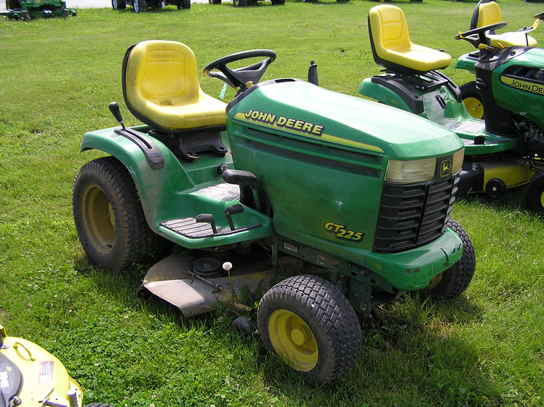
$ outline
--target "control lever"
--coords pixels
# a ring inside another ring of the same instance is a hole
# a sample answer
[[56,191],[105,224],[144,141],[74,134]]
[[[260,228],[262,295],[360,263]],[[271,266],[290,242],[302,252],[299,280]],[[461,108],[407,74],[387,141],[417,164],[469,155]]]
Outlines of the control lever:
[[234,224],[232,219],[232,215],[236,214],[241,213],[243,212],[244,208],[242,204],[236,204],[226,208],[225,213],[231,231],[235,230]]
[[111,102],[108,107],[109,107],[109,109],[117,121],[119,122],[123,129],[126,129],[125,124],[124,126],[123,120],[122,113],[121,115],[119,104],[118,106],[117,102]]
[[316,65],[314,61],[311,61],[308,70],[308,82],[318,86],[318,80],[317,63]]
[[238,185],[242,187],[247,186],[252,189],[256,188],[258,184],[258,181],[255,175],[248,171],[239,170],[233,169],[228,168],[226,164],[220,164],[217,169],[218,172],[222,177],[224,181],[230,184],[234,184]]
[[196,216],[196,222],[199,223],[208,223],[211,225],[213,233],[217,235],[217,230],[216,223],[212,214],[200,214]]

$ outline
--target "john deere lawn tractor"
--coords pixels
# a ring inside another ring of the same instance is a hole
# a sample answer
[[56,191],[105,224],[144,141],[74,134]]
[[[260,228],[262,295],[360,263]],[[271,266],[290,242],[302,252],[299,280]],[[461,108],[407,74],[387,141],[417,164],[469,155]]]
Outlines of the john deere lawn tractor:
[[112,8],[115,10],[125,10],[127,5],[132,6],[132,10],[137,13],[145,11],[149,8],[161,9],[167,6],[165,5],[173,5],[177,6],[178,10],[185,9],[189,9],[191,6],[191,0],[112,0]]
[[476,119],[467,112],[459,87],[438,70],[448,66],[451,61],[450,55],[411,42],[405,15],[400,8],[389,5],[381,5],[372,8],[369,13],[369,27],[372,50],[376,63],[385,68],[385,73],[362,81],[359,87],[359,93],[384,103],[421,116],[447,129],[454,130],[464,143],[465,156],[459,189],[461,193],[485,193],[492,198],[500,198],[511,188],[528,185],[525,201],[529,209],[544,216],[544,106],[544,49],[524,46],[515,46],[504,48],[492,46],[486,33],[504,25],[504,23],[480,27],[460,34],[455,38],[467,40],[480,50],[475,68],[476,80],[481,92],[485,109],[485,121]]
[[0,13],[0,15],[6,16],[10,19],[27,21],[33,18],[46,17],[44,18],[61,16],[62,17],[75,16],[77,13],[75,9],[67,8],[66,6],[66,2],[62,0],[6,0],[6,7],[7,11]]
[[[368,312],[375,301],[394,298],[405,291],[422,291],[441,299],[454,299],[467,288],[475,270],[474,250],[466,233],[449,216],[463,159],[464,145],[452,131],[396,109],[317,87],[315,64],[310,67],[312,83],[288,77],[258,82],[277,55],[271,50],[251,50],[228,55],[207,65],[203,72],[239,90],[228,105],[205,94],[200,87],[194,54],[185,44],[166,41],[145,41],[129,48],[123,62],[123,93],[127,108],[146,125],[126,128],[116,102],[109,107],[122,126],[85,133],[80,150],[100,150],[110,155],[84,164],[74,182],[73,211],[79,238],[90,260],[102,267],[115,270],[154,258],[172,244],[178,249],[151,267],[144,279],[143,288],[179,308],[186,318],[216,309],[220,302],[245,312],[244,297],[263,294],[257,313],[258,331],[265,345],[298,371],[323,383],[333,380],[354,364],[360,355],[362,334],[355,312]],[[250,64],[242,68],[229,68],[239,60]]]
[[[496,33],[494,29],[484,32],[487,38],[490,46],[497,48],[501,48],[517,46],[528,47],[533,47],[537,46],[537,41],[528,34],[537,28],[544,17],[544,12],[534,16],[536,19],[532,25],[513,32]],[[476,6],[473,13],[470,26],[470,30],[502,23],[506,25],[503,20],[501,8],[497,2],[493,0],[480,0]],[[474,117],[482,120],[484,116],[484,108],[482,98],[482,94],[476,81],[471,81],[460,86],[461,95],[469,113]],[[467,70],[474,73],[476,64],[479,60],[480,54],[479,48],[477,51],[465,54],[458,58],[455,64],[456,69]],[[479,42],[478,35],[473,35],[466,38],[472,45],[479,47]]]
[[[78,383],[70,377],[65,367],[57,358],[36,344],[25,339],[7,336],[6,331],[0,324],[0,407],[82,407],[82,392]],[[107,404],[89,404],[85,407],[111,407]]]

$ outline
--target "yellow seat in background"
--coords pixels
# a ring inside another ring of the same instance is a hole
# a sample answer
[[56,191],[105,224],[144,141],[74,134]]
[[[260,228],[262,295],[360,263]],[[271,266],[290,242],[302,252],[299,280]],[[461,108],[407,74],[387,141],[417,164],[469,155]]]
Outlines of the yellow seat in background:
[[424,72],[445,68],[450,64],[452,59],[450,55],[430,48],[415,44],[411,41],[406,18],[403,11],[398,7],[391,5],[379,5],[371,8],[369,12],[369,30],[373,53],[376,63],[390,69],[397,70]]
[[[498,23],[503,22],[502,10],[497,2],[486,0],[481,0],[477,5],[473,13],[470,30]],[[536,47],[537,43],[536,39],[521,32],[509,32],[498,34],[492,31],[487,31],[486,36],[490,41],[490,45],[496,47],[527,46]]]

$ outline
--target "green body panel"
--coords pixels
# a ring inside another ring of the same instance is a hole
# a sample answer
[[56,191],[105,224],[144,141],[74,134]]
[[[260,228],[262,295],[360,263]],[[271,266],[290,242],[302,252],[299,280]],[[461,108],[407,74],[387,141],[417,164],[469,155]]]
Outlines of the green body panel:
[[478,61],[478,54],[473,52],[474,53],[469,53],[461,55],[456,61],[454,65],[454,68],[464,70],[466,70],[470,72],[475,72],[475,65]]
[[533,122],[541,128],[544,128],[544,84],[541,82],[537,83],[533,83],[525,81],[517,81],[512,85],[503,84],[503,74],[516,67],[544,69],[544,49],[540,48],[532,48],[501,65],[492,72],[492,77],[493,95],[498,105],[507,110],[520,114]]
[[[450,232],[425,247],[394,254],[379,254],[372,251],[386,167],[389,160],[442,156],[459,150],[464,146],[453,133],[428,121],[411,114],[399,114],[398,110],[354,97],[338,94],[304,82],[290,82],[274,85],[262,86],[252,92],[229,110],[227,130],[235,167],[255,173],[267,196],[273,213],[273,229],[280,235],[363,266],[382,276],[395,287],[410,290],[422,288],[435,275],[452,266],[462,253],[462,246],[458,237]],[[365,237],[348,240],[339,238],[326,227],[330,223],[344,226],[347,230]],[[322,133],[318,138],[293,128],[299,122],[320,126]],[[281,125],[283,117],[295,119],[290,129]]]
[[[96,149],[103,151],[113,156],[123,163],[131,174],[139,194],[147,223],[153,231],[186,248],[199,248],[219,246],[266,237],[272,235],[270,218],[250,208],[245,208],[244,212],[233,217],[235,226],[262,225],[258,228],[229,235],[194,239],[185,237],[161,226],[160,223],[169,220],[195,216],[202,213],[209,213],[214,215],[218,227],[228,228],[228,224],[224,214],[226,208],[239,201],[219,201],[196,193],[203,188],[224,182],[217,171],[217,165],[231,163],[231,158],[229,153],[224,158],[207,156],[182,164],[164,144],[154,138],[155,143],[161,151],[164,161],[164,167],[160,169],[152,169],[147,162],[143,153],[132,141],[115,133],[113,128],[85,133],[80,150]],[[132,128],[144,132],[148,130],[146,126]]]
[[[419,115],[437,124],[438,128],[451,130],[462,140],[465,147],[465,155],[475,155],[490,154],[513,149],[517,147],[518,143],[517,139],[496,135],[486,131],[484,121],[473,118],[467,111],[463,103],[456,100],[455,96],[451,90],[445,86],[428,92],[424,92],[413,89],[423,103],[424,111]],[[358,90],[359,94],[376,100],[384,104],[401,108],[407,112],[411,112],[410,108],[398,94],[380,84],[372,82],[371,78],[366,78],[361,83]],[[479,136],[485,136],[486,144],[474,144],[474,139]],[[437,96],[445,102],[445,108],[437,101]]]

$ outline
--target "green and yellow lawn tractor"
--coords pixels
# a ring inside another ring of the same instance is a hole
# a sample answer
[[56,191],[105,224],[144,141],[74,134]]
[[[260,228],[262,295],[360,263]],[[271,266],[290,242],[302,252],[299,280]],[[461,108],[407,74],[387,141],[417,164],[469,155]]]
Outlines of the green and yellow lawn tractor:
[[[7,336],[6,331],[0,324],[0,407],[82,407],[82,391],[78,383],[70,377],[64,365],[54,356],[36,344],[25,339]],[[85,407],[112,407],[107,404],[89,404]]]
[[486,33],[504,25],[504,23],[480,27],[457,35],[456,39],[465,39],[479,49],[478,61],[475,65],[476,81],[481,92],[485,109],[485,121],[476,119],[469,114],[463,101],[460,88],[439,71],[450,64],[452,58],[447,54],[411,42],[405,15],[400,8],[389,5],[381,5],[372,8],[369,13],[369,28],[372,50],[376,63],[385,68],[385,73],[362,81],[359,87],[359,93],[384,103],[421,116],[437,124],[442,128],[454,131],[465,144],[465,158],[460,176],[460,193],[485,193],[492,198],[500,198],[511,188],[528,185],[525,201],[528,208],[540,214],[544,214],[544,100],[544,49],[524,46],[514,46],[505,48],[493,47]]
[[0,15],[6,16],[9,19],[22,20],[27,21],[33,18],[38,18],[42,17],[46,18],[51,17],[61,17],[76,16],[77,14],[76,9],[66,8],[66,2],[62,0],[6,0],[6,7],[7,11],[0,13]]
[[189,9],[191,6],[191,0],[111,0],[113,10],[125,10],[127,5],[132,6],[132,10],[137,13],[146,11],[149,8],[160,9],[165,7],[168,5],[175,5],[179,10],[184,9]]
[[[524,47],[537,47],[537,41],[528,34],[536,29],[544,18],[544,12],[534,16],[535,20],[532,25],[513,32],[495,33],[496,28],[486,31],[485,34],[491,47],[500,48],[519,46]],[[470,26],[470,30],[502,23],[506,25],[503,21],[501,8],[497,2],[493,0],[480,0],[476,6],[473,13]],[[476,81],[471,81],[460,86],[461,95],[469,113],[474,117],[480,119],[484,119],[484,109],[481,91]],[[465,70],[475,73],[475,65],[479,62],[480,54],[480,50],[459,56],[455,64],[455,68]],[[478,48],[480,43],[478,34],[464,38],[473,45]]]
[[[355,312],[368,312],[375,301],[393,299],[404,291],[423,291],[442,300],[456,298],[467,288],[475,270],[475,254],[468,235],[450,216],[465,146],[453,132],[401,110],[319,88],[314,64],[310,66],[310,82],[289,78],[259,81],[276,56],[272,50],[251,50],[228,55],[207,65],[203,72],[239,90],[228,105],[205,94],[199,86],[195,54],[184,44],[167,41],[145,41],[129,48],[123,60],[123,95],[129,111],[146,125],[126,128],[116,102],[109,107],[121,126],[85,133],[80,150],[97,149],[110,155],[84,164],[74,182],[73,211],[79,238],[88,257],[96,264],[112,271],[154,258],[172,243],[179,249],[152,266],[142,282],[145,289],[179,308],[185,318],[213,310],[222,302],[244,312],[244,297],[263,294],[257,313],[258,332],[267,348],[281,356],[291,367],[309,377],[324,382],[332,381],[356,362],[361,352],[362,333]],[[238,61],[246,61],[246,67],[230,69]]]

